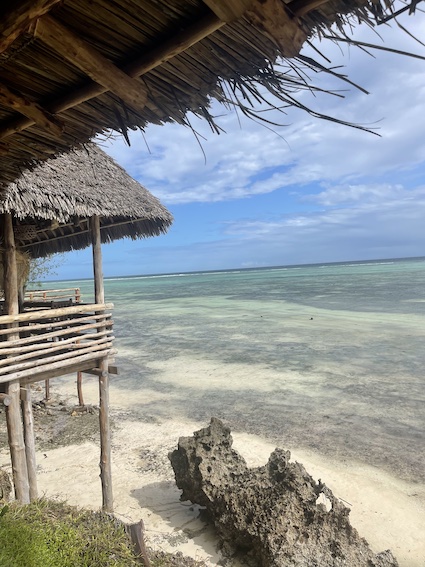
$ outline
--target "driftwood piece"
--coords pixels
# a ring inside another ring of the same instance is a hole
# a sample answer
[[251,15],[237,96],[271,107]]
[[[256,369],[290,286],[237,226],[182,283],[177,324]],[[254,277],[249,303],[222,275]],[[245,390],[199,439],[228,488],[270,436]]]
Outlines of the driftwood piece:
[[[255,469],[249,469],[244,460],[232,447],[230,431],[220,420],[213,418],[209,427],[196,432],[193,437],[180,437],[178,448],[169,455],[175,474],[177,486],[183,490],[181,498],[205,506],[216,527],[220,537],[227,548],[250,557],[254,564],[263,567],[312,567],[316,566],[337,567],[396,567],[398,563],[389,550],[375,555],[367,543],[349,523],[349,511],[324,484],[315,482],[300,463],[290,463],[290,452],[278,448],[272,453],[266,465]],[[319,501],[325,495],[330,509]]]
[[128,525],[127,529],[134,547],[136,555],[146,567],[151,567],[148,552],[145,544],[144,537],[144,524],[142,519],[137,523]]

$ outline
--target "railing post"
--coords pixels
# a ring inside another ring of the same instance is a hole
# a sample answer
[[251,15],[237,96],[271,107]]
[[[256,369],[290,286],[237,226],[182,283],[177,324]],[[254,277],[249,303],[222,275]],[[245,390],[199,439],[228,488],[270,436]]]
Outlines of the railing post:
[[[30,499],[29,492],[29,486],[22,418],[20,403],[20,380],[14,380],[6,384],[6,392],[10,398],[10,403],[6,408],[6,415],[9,447],[11,456],[15,496],[20,503],[29,503]],[[15,241],[11,214],[2,214],[3,232],[3,264],[4,280],[3,285],[5,301],[5,312],[9,315],[18,315],[19,311],[18,296],[18,283]],[[12,331],[8,335],[8,340],[14,340],[19,338],[19,330]],[[11,328],[17,325],[12,322]]]
[[100,365],[99,388],[99,396],[100,400],[99,409],[100,437],[101,450],[100,463],[102,491],[102,507],[104,511],[113,512],[112,474],[111,473],[111,439],[109,413],[109,384],[108,357],[104,357],[101,361]]
[[[113,512],[112,476],[111,473],[111,439],[109,413],[109,386],[108,357],[103,357],[100,362],[99,391],[99,412],[100,434],[101,454],[100,463],[102,491],[102,506],[104,511]],[[98,304],[105,304],[102,264],[100,220],[98,216],[93,216],[90,220],[93,255],[93,262],[95,293],[95,302]]]
[[34,425],[30,384],[25,388],[21,388],[20,394],[21,398],[22,408],[24,423],[24,430],[25,448],[29,485],[29,493],[30,501],[35,501],[38,497],[36,471],[36,453],[35,448]]

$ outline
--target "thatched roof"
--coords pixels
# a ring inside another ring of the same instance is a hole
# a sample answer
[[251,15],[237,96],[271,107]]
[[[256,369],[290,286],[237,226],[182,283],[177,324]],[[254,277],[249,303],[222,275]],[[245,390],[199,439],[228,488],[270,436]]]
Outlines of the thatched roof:
[[[314,33],[321,33],[335,23],[340,27],[348,20],[355,24],[361,21],[373,23],[403,4],[402,0],[98,0],[15,0],[2,3],[0,10],[0,153],[1,157],[0,188],[13,180],[36,160],[44,159],[89,140],[97,133],[111,128],[125,133],[127,128],[143,128],[150,123],[161,124],[169,120],[188,125],[188,111],[206,118],[214,129],[214,122],[208,111],[211,97],[226,105],[237,104],[249,113],[250,101],[258,98],[263,87],[281,99],[282,105],[300,105],[293,97],[294,90],[305,85],[304,75],[298,72],[300,66],[315,67],[323,71],[322,65],[298,55],[302,44]],[[284,64],[278,72],[273,69],[273,64],[279,56],[284,56]]]
[[101,217],[101,233],[102,243],[126,237],[134,239],[165,233],[172,222],[172,216],[156,197],[131,177],[116,163],[94,144],[87,144],[84,148],[66,153],[41,164],[31,171],[23,173],[17,181],[10,184],[0,197],[0,213],[10,213],[14,216],[15,234],[19,248],[34,257],[44,256],[52,253],[84,248],[90,245],[89,218],[95,215]]

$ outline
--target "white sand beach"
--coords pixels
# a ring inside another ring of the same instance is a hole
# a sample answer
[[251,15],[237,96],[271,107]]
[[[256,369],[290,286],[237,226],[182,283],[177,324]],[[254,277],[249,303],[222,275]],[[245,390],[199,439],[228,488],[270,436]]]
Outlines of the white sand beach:
[[[111,391],[112,406],[111,411],[115,424],[113,436],[113,483],[115,514],[126,522],[144,521],[148,545],[171,552],[179,551],[195,558],[202,559],[212,566],[217,565],[220,558],[214,530],[199,519],[199,507],[188,502],[179,502],[180,492],[175,485],[173,473],[167,457],[168,452],[176,447],[180,436],[189,435],[207,423],[178,419],[163,419],[152,422],[136,421],[130,414],[126,417],[131,399],[121,390],[112,384]],[[391,548],[401,567],[423,567],[425,563],[425,486],[400,480],[382,470],[357,462],[331,460],[316,452],[292,449],[292,459],[302,462],[312,476],[325,482],[351,510],[351,522],[376,552]],[[67,500],[71,504],[98,510],[101,505],[101,492],[99,476],[99,449],[96,443],[82,439],[80,444],[38,452],[38,480],[40,494]],[[260,436],[233,431],[234,447],[243,455],[250,466],[264,465],[275,446]],[[66,397],[69,402],[75,402],[75,379],[52,382],[52,392]],[[87,379],[84,388],[86,403],[97,403],[97,385],[95,379]],[[144,390],[134,394],[147,406],[152,401],[149,391]],[[0,450],[0,466],[8,467],[9,457],[6,447]],[[76,416],[76,420],[85,418]]]

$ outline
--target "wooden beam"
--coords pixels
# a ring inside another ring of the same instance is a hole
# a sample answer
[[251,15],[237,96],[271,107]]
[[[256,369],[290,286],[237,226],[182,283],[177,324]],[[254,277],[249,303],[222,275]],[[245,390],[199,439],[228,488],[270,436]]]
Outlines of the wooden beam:
[[11,397],[4,393],[0,393],[0,400],[3,404],[5,406],[9,406],[11,402]]
[[[169,39],[164,41],[161,45],[142,55],[127,65],[122,69],[132,78],[143,75],[186,50],[226,24],[214,14],[210,13],[202,19]],[[108,91],[108,89],[96,83],[90,83],[59,99],[49,106],[48,110],[53,114],[58,114],[94,98]],[[6,138],[14,134],[22,131],[34,125],[34,121],[25,117],[7,124],[0,129],[0,139]]]
[[300,18],[304,16],[309,12],[316,9],[330,0],[294,0],[287,5],[290,12],[296,17]]
[[38,20],[35,30],[35,36],[68,61],[80,69],[93,80],[115,94],[137,112],[147,104],[147,92],[145,87],[139,82],[114,65],[111,61],[102,55],[88,43],[51,16],[45,16]]
[[[93,369],[84,370],[83,373],[92,375],[100,377],[102,371],[98,368],[91,368]],[[108,368],[108,373],[116,375],[120,373],[119,372],[117,366],[113,366],[109,365]]]
[[60,137],[63,131],[64,127],[63,123],[56,118],[50,113],[37,104],[31,101],[18,92],[10,90],[7,86],[0,84],[0,103],[8,107],[33,120],[37,125],[53,134],[55,137]]
[[0,24],[0,53],[3,53],[15,40],[18,37],[26,31],[34,20],[45,14],[56,4],[63,0],[24,0],[18,1],[11,2],[11,8],[2,16]]
[[243,16],[246,11],[250,8],[254,0],[203,0],[204,2],[220,20],[227,23],[232,21],[238,19]]
[[301,28],[298,21],[288,11],[284,2],[280,0],[257,0],[245,15],[246,19],[255,27],[264,33],[279,49],[282,55],[286,57],[294,57],[298,55],[304,42],[307,38],[307,34],[305,30]]

